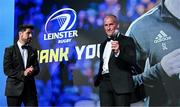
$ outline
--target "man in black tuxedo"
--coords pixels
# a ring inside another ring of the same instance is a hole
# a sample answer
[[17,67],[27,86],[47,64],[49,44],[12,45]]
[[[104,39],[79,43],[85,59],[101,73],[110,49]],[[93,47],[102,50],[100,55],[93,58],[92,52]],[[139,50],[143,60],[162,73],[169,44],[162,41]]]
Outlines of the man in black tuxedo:
[[21,106],[21,105],[23,102],[25,106],[38,106],[37,95],[37,93],[35,83],[34,76],[38,74],[40,70],[39,68],[39,64],[37,58],[37,51],[32,48],[29,44],[31,42],[32,38],[33,28],[35,28],[31,25],[21,25],[19,28],[18,32],[19,38],[17,42],[12,46],[9,47],[5,49],[4,60],[4,72],[7,77],[5,94],[7,97],[7,102],[8,106]]
[[120,27],[119,26],[118,21],[115,15],[107,15],[104,19],[104,28],[106,35],[107,33],[107,38],[100,46],[100,65],[98,74],[95,78],[95,86],[99,86],[100,101],[100,105],[103,106],[130,106],[131,99],[131,95],[134,90],[134,85],[132,77],[131,66],[135,64],[136,57],[135,46],[132,38],[123,35],[116,30]]

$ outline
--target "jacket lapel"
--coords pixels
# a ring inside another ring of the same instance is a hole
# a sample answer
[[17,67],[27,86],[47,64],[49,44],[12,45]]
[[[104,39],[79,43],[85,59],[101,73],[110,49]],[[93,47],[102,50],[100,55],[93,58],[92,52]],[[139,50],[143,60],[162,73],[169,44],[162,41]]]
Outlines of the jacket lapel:
[[15,44],[15,51],[17,54],[18,59],[23,68],[24,68],[24,64],[22,56],[19,48],[17,44]]
[[105,41],[100,45],[102,45],[100,49],[101,49],[100,52],[100,57],[102,58],[104,51],[107,41]]
[[28,47],[28,56],[27,63],[27,67],[30,66],[31,62],[31,59],[34,55],[33,51],[29,48],[31,47]]
[[100,76],[102,72],[103,60],[103,54],[105,46],[107,42],[108,41],[103,41],[105,42],[101,43],[100,48],[100,65],[98,75]]

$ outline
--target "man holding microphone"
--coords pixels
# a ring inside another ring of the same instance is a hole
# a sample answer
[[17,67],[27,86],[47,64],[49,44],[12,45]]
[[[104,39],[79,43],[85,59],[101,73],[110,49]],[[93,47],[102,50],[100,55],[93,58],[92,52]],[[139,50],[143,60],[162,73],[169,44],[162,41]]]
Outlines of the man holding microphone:
[[109,14],[111,15],[107,15],[104,19],[104,29],[107,36],[107,39],[103,42],[101,43],[100,48],[100,63],[98,75],[95,78],[95,86],[99,86],[100,101],[100,105],[103,106],[130,106],[131,96],[131,95],[134,90],[134,85],[132,77],[131,66],[135,65],[136,56],[135,47],[134,43],[132,38],[128,37],[125,36],[118,32],[119,26],[117,18],[115,15]]

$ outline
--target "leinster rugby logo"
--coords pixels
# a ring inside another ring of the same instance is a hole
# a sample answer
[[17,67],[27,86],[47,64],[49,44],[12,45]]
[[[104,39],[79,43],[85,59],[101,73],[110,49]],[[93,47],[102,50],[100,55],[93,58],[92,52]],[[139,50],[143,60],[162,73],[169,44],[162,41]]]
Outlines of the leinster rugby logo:
[[44,40],[54,40],[54,39],[58,40],[58,43],[64,43],[71,42],[71,40],[73,37],[77,37],[78,36],[77,34],[77,30],[75,30],[76,20],[77,18],[76,13],[73,9],[69,8],[64,8],[62,9],[61,9],[53,13],[48,19],[45,24],[45,29]]

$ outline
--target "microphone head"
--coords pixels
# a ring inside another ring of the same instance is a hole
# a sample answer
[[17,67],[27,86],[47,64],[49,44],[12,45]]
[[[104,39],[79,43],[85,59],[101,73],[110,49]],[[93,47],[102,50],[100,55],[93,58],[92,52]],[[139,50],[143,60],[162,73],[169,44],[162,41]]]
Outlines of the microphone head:
[[114,39],[112,40],[116,40],[119,33],[119,31],[120,30],[116,29],[113,35],[113,37]]
[[120,32],[119,31],[117,28],[114,33],[114,35],[116,35]]

